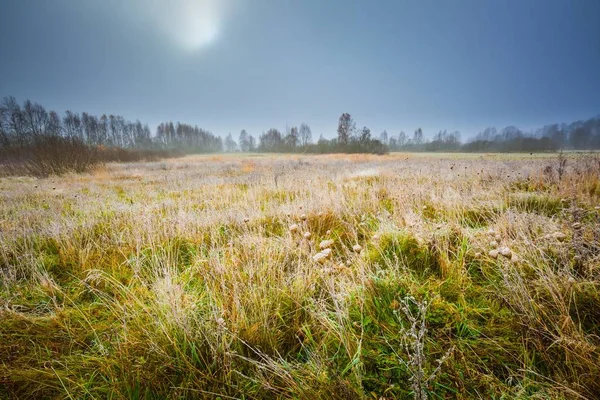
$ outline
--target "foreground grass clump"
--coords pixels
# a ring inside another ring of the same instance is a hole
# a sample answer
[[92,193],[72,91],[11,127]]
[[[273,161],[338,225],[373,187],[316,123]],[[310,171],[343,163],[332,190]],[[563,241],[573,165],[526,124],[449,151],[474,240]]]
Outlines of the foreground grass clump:
[[415,237],[408,232],[402,231],[397,232],[389,232],[379,235],[376,242],[370,246],[368,253],[368,258],[369,262],[382,266],[399,266],[420,275],[439,273],[439,266],[438,261],[431,253],[427,245],[419,242]]
[[558,198],[546,195],[528,194],[523,195],[514,195],[510,197],[508,205],[520,211],[535,213],[549,216],[553,216],[559,213],[564,208],[560,198]]
[[600,263],[600,212],[598,205],[598,163],[573,155],[560,178],[547,175],[552,157],[508,158],[425,155],[413,158],[386,156],[286,157],[190,157],[163,163],[109,165],[92,173],[40,179],[12,177],[0,181],[0,399],[156,399],[203,398],[290,399],[597,398],[600,388]]

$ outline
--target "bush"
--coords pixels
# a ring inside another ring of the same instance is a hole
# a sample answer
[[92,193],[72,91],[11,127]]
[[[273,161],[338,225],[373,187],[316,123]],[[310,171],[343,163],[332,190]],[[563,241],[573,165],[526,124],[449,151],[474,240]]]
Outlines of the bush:
[[167,150],[131,150],[119,148],[99,146],[95,147],[86,145],[79,138],[66,138],[58,136],[44,136],[34,137],[30,142],[22,144],[15,144],[0,148],[0,175],[29,175],[39,177],[46,177],[50,175],[59,175],[70,172],[80,173],[88,171],[99,164],[106,162],[156,161],[163,158],[180,156],[179,153]]
[[3,174],[10,175],[30,175],[44,177],[53,174],[63,174],[67,172],[85,172],[100,162],[97,150],[87,146],[81,141],[75,138],[66,138],[55,136],[40,136],[35,138],[29,143],[7,147],[1,150],[2,168]]

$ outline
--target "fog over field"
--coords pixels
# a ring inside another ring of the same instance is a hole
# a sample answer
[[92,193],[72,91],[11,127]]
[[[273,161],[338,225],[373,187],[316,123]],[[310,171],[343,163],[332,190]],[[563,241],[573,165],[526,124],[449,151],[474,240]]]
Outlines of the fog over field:
[[0,384],[0,399],[378,399],[600,399],[600,3],[593,0],[422,1],[138,0],[6,0],[0,6]]

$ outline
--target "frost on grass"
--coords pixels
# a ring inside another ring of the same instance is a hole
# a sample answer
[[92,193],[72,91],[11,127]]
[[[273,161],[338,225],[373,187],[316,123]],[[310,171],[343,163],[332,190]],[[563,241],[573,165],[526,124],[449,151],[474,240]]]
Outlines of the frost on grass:
[[156,163],[110,164],[91,173],[39,179],[13,177],[0,179],[0,397],[5,398],[328,398],[351,399],[374,398],[595,398],[600,391],[600,320],[599,213],[600,164],[594,156],[573,155],[558,183],[543,173],[547,166],[556,162],[552,154],[531,158],[520,155],[422,155],[411,157],[393,154],[384,156],[356,155],[302,156],[201,156]]

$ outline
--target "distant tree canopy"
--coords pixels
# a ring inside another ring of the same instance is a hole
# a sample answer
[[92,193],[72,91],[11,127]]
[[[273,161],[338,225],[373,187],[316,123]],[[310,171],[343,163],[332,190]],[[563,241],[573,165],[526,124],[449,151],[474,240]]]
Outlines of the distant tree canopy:
[[344,113],[339,117],[338,132],[338,137],[334,139],[328,140],[321,136],[316,144],[312,144],[312,132],[310,127],[306,123],[302,123],[299,128],[294,126],[286,130],[286,135],[275,128],[270,129],[259,136],[259,142],[257,150],[261,152],[292,152],[315,153],[373,153],[382,154],[388,151],[387,147],[378,140],[372,139],[370,128],[364,127],[358,132],[354,121],[349,113]]
[[146,146],[151,143],[151,133],[148,125],[143,125],[139,120],[134,122],[127,121],[121,116],[110,115],[94,116],[84,112],[80,115],[67,110],[62,118],[54,111],[47,112],[44,107],[28,100],[21,107],[14,97],[6,97],[0,106],[0,141],[3,145],[16,144],[24,144],[31,141],[40,136],[63,136],[69,138],[77,138],[87,145],[114,146],[125,148],[130,148]]
[[42,137],[61,137],[72,140],[76,140],[88,146],[97,147],[113,147],[125,149],[152,150],[177,150],[185,153],[208,152],[217,152],[223,150],[223,142],[221,138],[205,130],[188,124],[168,122],[162,123],[158,126],[153,136],[148,124],[142,124],[138,119],[134,122],[128,121],[123,116],[103,114],[99,117],[84,112],[80,114],[67,110],[62,118],[54,111],[47,111],[42,105],[26,100],[21,107],[14,97],[5,97],[0,105],[0,147],[19,146],[30,144],[37,141]]
[[499,131],[494,127],[487,128],[465,143],[461,141],[461,132],[442,130],[428,138],[420,127],[410,136],[403,131],[397,134],[391,134],[384,130],[376,140],[368,127],[356,128],[356,124],[350,113],[342,113],[338,119],[337,136],[328,140],[321,134],[317,142],[313,142],[312,130],[306,123],[286,128],[284,133],[274,127],[261,134],[257,140],[245,130],[240,131],[237,143],[230,132],[224,139],[204,129],[184,123],[170,121],[160,123],[153,135],[148,125],[138,121],[128,121],[120,115],[104,114],[99,117],[84,112],[80,114],[68,110],[61,116],[54,111],[47,111],[42,105],[26,100],[21,106],[14,97],[5,97],[0,104],[0,149],[15,146],[24,146],[41,137],[59,137],[77,141],[88,146],[143,150],[172,150],[182,153],[205,153],[225,151],[261,152],[350,153],[364,152],[381,154],[390,151],[455,151],[482,152],[555,151],[559,149],[600,149],[600,116],[584,121],[577,121],[570,124],[551,124],[531,132],[524,132],[514,126],[508,126]]
[[494,127],[489,127],[480,132],[472,139],[464,143],[461,140],[460,132],[456,131],[452,132],[440,131],[429,140],[425,140],[421,128],[417,129],[411,139],[407,139],[406,134],[401,131],[397,136],[381,135],[388,137],[387,144],[391,151],[452,151],[475,152],[521,152],[544,151],[555,151],[559,149],[586,150],[600,150],[600,116],[583,121],[577,121],[570,124],[551,124],[531,132],[524,132],[514,126],[508,126],[499,131]]
[[350,114],[348,113],[343,113],[340,117],[338,123],[338,127],[337,132],[338,136],[337,143],[342,146],[346,146],[353,135],[356,129],[355,123]]
[[[203,153],[218,152],[223,150],[223,142],[221,138],[214,135],[210,132],[200,128],[186,124],[180,123],[166,122],[160,124],[157,128],[154,140],[154,145],[163,148],[180,151],[186,153]],[[228,144],[230,147],[233,140],[230,133],[227,139],[231,141]],[[235,150],[235,145],[232,151]]]

